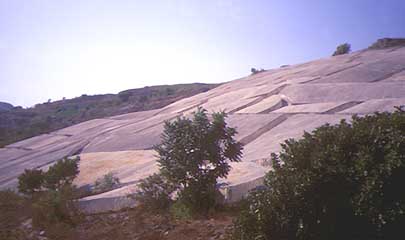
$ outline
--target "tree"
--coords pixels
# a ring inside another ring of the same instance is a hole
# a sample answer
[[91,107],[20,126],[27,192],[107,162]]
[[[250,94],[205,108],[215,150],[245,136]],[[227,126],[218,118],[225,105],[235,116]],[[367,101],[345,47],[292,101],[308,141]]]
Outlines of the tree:
[[333,126],[327,124],[309,133],[305,133],[302,139],[298,140],[289,139],[282,146],[282,150],[278,155],[272,154],[273,170],[266,175],[264,188],[252,192],[236,224],[234,238],[239,239],[395,239],[402,234],[405,223],[405,193],[402,188],[405,177],[405,112],[399,110],[393,113],[379,113],[363,117],[354,116],[350,125],[345,121]]
[[26,203],[25,199],[16,193],[10,190],[1,190],[0,193],[0,239],[27,239],[28,237],[25,233],[21,226],[21,220],[26,218],[28,214],[29,210]]
[[43,172],[42,170],[32,169],[26,169],[18,178],[18,190],[22,193],[32,195],[33,193],[48,189],[57,190],[64,185],[70,185],[79,172],[78,165],[80,158],[76,157],[77,158],[66,158],[59,160],[53,165],[49,168],[47,172]]
[[181,117],[172,122],[166,121],[164,127],[164,131],[162,135],[162,143],[154,148],[159,155],[158,162],[160,166],[160,174],[171,183],[179,188],[179,199],[195,212],[207,212],[216,202],[217,178],[226,177],[230,170],[229,162],[239,162],[242,154],[242,144],[233,139],[237,132],[234,128],[228,127],[225,121],[227,114],[222,112],[212,114],[212,121],[209,120],[205,109],[200,108],[194,113],[192,119]]
[[259,69],[253,68],[251,68],[251,73],[252,75],[265,71],[263,68]]
[[345,54],[350,53],[351,49],[351,45],[347,43],[346,43],[339,45],[335,51],[332,56],[342,55]]
[[35,228],[45,230],[46,236],[50,239],[77,239],[77,237],[67,237],[75,231],[73,227],[79,223],[81,219],[81,216],[77,208],[77,204],[75,202],[75,189],[70,183],[62,186],[57,190],[50,189],[41,193],[38,199],[32,203],[32,223]]
[[78,167],[78,163],[80,159],[81,158],[78,157],[74,158],[65,158],[57,161],[56,164],[52,165],[48,170],[45,175],[44,180],[44,186],[47,188],[51,189],[56,190],[60,188],[64,185],[71,184],[76,176],[78,175],[79,171]]
[[176,190],[174,186],[170,183],[161,175],[156,173],[144,179],[142,179],[138,185],[139,188],[136,193],[134,197],[139,203],[149,211],[154,212],[166,211],[170,206],[172,202],[171,194]]
[[72,227],[81,219],[73,199],[77,198],[76,188],[71,184],[79,172],[78,167],[79,157],[75,158],[66,158],[59,160],[45,172],[41,170],[30,170],[26,169],[24,173],[19,176],[19,183],[18,188],[20,192],[27,194],[37,193],[32,199],[32,212],[33,226],[37,228],[44,229],[48,238],[53,239],[73,239],[74,237],[67,238],[74,232]]
[[124,91],[119,93],[118,94],[119,99],[123,102],[127,102],[132,95],[132,93],[128,91]]
[[41,190],[42,185],[44,181],[44,174],[42,170],[38,169],[25,169],[24,173],[21,174],[18,178],[18,191],[24,194],[31,195]]

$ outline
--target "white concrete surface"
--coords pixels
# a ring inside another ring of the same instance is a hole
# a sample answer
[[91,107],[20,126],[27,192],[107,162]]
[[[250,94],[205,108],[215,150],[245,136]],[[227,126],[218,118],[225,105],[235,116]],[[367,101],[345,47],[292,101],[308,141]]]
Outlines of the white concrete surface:
[[151,148],[160,141],[160,134],[163,128],[163,122],[182,115],[187,116],[200,105],[211,111],[226,110],[229,114],[228,122],[230,126],[236,127],[239,133],[237,139],[245,143],[243,162],[235,164],[230,176],[221,182],[225,183],[223,190],[228,202],[238,200],[252,188],[261,183],[265,172],[269,170],[262,162],[269,158],[271,152],[280,151],[280,143],[289,138],[299,138],[304,131],[310,131],[325,123],[337,123],[341,118],[349,119],[352,114],[368,114],[377,111],[392,111],[396,105],[405,105],[405,48],[396,49],[370,50],[317,60],[301,64],[266,71],[229,82],[209,91],[174,103],[161,109],[120,115],[104,119],[96,119],[63,129],[52,133],[39,136],[10,145],[0,150],[0,188],[16,187],[17,177],[26,168],[45,168],[57,160],[67,155],[82,153],[81,172],[77,180],[78,184],[91,184],[98,177],[110,171],[116,172],[125,186],[110,192],[83,199],[80,203],[91,212],[119,208],[134,203],[125,196],[136,188],[136,182],[157,170]]

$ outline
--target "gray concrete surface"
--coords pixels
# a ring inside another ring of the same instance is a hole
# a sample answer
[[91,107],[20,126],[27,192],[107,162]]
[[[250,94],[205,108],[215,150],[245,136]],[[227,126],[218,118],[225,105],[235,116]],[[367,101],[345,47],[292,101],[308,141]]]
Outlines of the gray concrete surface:
[[[342,119],[350,119],[352,114],[370,114],[376,111],[394,111],[394,106],[405,105],[405,48],[390,49],[359,51],[353,53],[270,70],[231,81],[207,92],[176,102],[161,109],[151,111],[126,114],[103,119],[97,119],[22,141],[0,149],[0,189],[16,187],[17,177],[26,168],[46,168],[57,160],[67,155],[82,154],[84,160],[78,180],[79,185],[92,184],[96,176],[101,176],[109,171],[115,171],[122,179],[125,186],[119,189],[81,200],[81,204],[91,212],[114,209],[133,204],[132,200],[128,200],[125,196],[136,188],[136,181],[156,171],[155,160],[149,151],[155,144],[159,143],[164,121],[171,120],[178,116],[187,116],[200,105],[210,112],[224,110],[229,113],[228,123],[239,131],[237,138],[245,144],[243,163],[236,164],[227,180],[221,180],[224,184],[223,191],[227,201],[237,201],[252,188],[260,184],[265,173],[269,169],[266,163],[271,153],[280,151],[280,143],[289,138],[298,138],[306,131],[310,131],[325,123],[335,124]],[[98,171],[94,172],[91,167],[86,166],[99,166]]]

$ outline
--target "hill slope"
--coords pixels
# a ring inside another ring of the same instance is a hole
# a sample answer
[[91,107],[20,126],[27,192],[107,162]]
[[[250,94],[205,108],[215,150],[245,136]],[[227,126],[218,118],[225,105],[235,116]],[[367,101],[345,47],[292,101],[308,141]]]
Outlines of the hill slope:
[[199,93],[207,91],[219,85],[216,84],[209,84],[196,83],[192,84],[186,84],[155,86],[123,91],[117,94],[109,94],[88,96],[86,95],[72,99],[39,104],[32,108],[25,109],[19,108],[13,108],[13,106],[0,103],[0,110],[4,104],[4,111],[0,111],[0,146],[1,147],[14,142],[41,134],[46,133],[92,119],[107,117],[115,115],[133,112],[157,109],[184,98],[192,96]]
[[90,212],[117,209],[133,203],[125,196],[135,190],[137,181],[156,171],[157,167],[151,146],[159,143],[164,121],[183,115],[187,116],[199,106],[214,111],[224,110],[229,113],[228,123],[239,131],[237,138],[245,144],[244,153],[242,162],[232,164],[233,169],[227,179],[222,179],[224,194],[227,201],[234,201],[239,199],[250,189],[260,184],[265,173],[269,169],[268,160],[270,153],[279,151],[281,142],[289,138],[298,138],[306,131],[310,131],[325,123],[335,124],[342,119],[348,119],[354,114],[370,114],[376,111],[394,111],[394,106],[405,105],[405,47],[401,46],[365,50],[352,53],[262,72],[229,82],[211,90],[191,97],[180,100],[161,109],[127,114],[106,118],[96,119],[10,145],[0,151],[0,187],[16,186],[16,177],[26,168],[40,167],[45,168],[64,155],[81,154],[80,175],[76,181],[77,185],[92,184],[96,178],[110,171],[115,172],[123,184],[121,188],[105,193],[85,198],[81,202],[83,208]]
[[13,105],[5,102],[0,102],[0,112],[5,111],[7,111],[13,109]]

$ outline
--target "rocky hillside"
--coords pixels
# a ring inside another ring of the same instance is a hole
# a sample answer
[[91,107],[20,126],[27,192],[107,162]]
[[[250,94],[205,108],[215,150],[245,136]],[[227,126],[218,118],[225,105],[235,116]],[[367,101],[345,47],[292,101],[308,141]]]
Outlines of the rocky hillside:
[[209,112],[224,110],[229,114],[227,122],[239,132],[236,138],[244,144],[242,162],[232,163],[232,169],[227,179],[220,179],[225,200],[229,202],[238,200],[251,189],[261,184],[266,171],[270,170],[268,159],[271,153],[280,151],[280,143],[289,138],[300,138],[305,131],[310,131],[326,123],[334,124],[344,119],[350,119],[353,114],[372,114],[377,111],[394,111],[396,106],[405,105],[405,46],[399,41],[383,40],[372,48],[347,54],[259,72],[224,84],[209,91],[187,98],[182,99],[160,109],[120,115],[112,117],[99,118],[12,144],[0,150],[0,188],[16,187],[18,175],[26,168],[46,168],[62,157],[77,154],[81,154],[80,173],[75,183],[80,186],[93,184],[97,178],[113,170],[120,179],[122,184],[118,189],[81,199],[80,204],[85,211],[96,212],[116,209],[135,204],[126,196],[136,189],[136,182],[157,171],[155,152],[151,150],[152,146],[159,143],[164,122],[180,116],[187,116],[198,107],[206,108]]
[[4,102],[0,102],[0,112],[5,111],[7,111],[13,109],[13,105],[9,103]]
[[128,90],[115,94],[94,95],[92,96],[84,95],[76,98],[39,104],[32,108],[23,109],[18,107],[14,108],[11,104],[0,102],[0,147],[20,140],[66,127],[85,121],[97,118],[101,118],[121,114],[147,110],[158,109],[181,99],[192,96],[199,93],[207,91],[217,86],[216,84],[207,84],[196,83],[192,84],[187,84],[156,86]]

